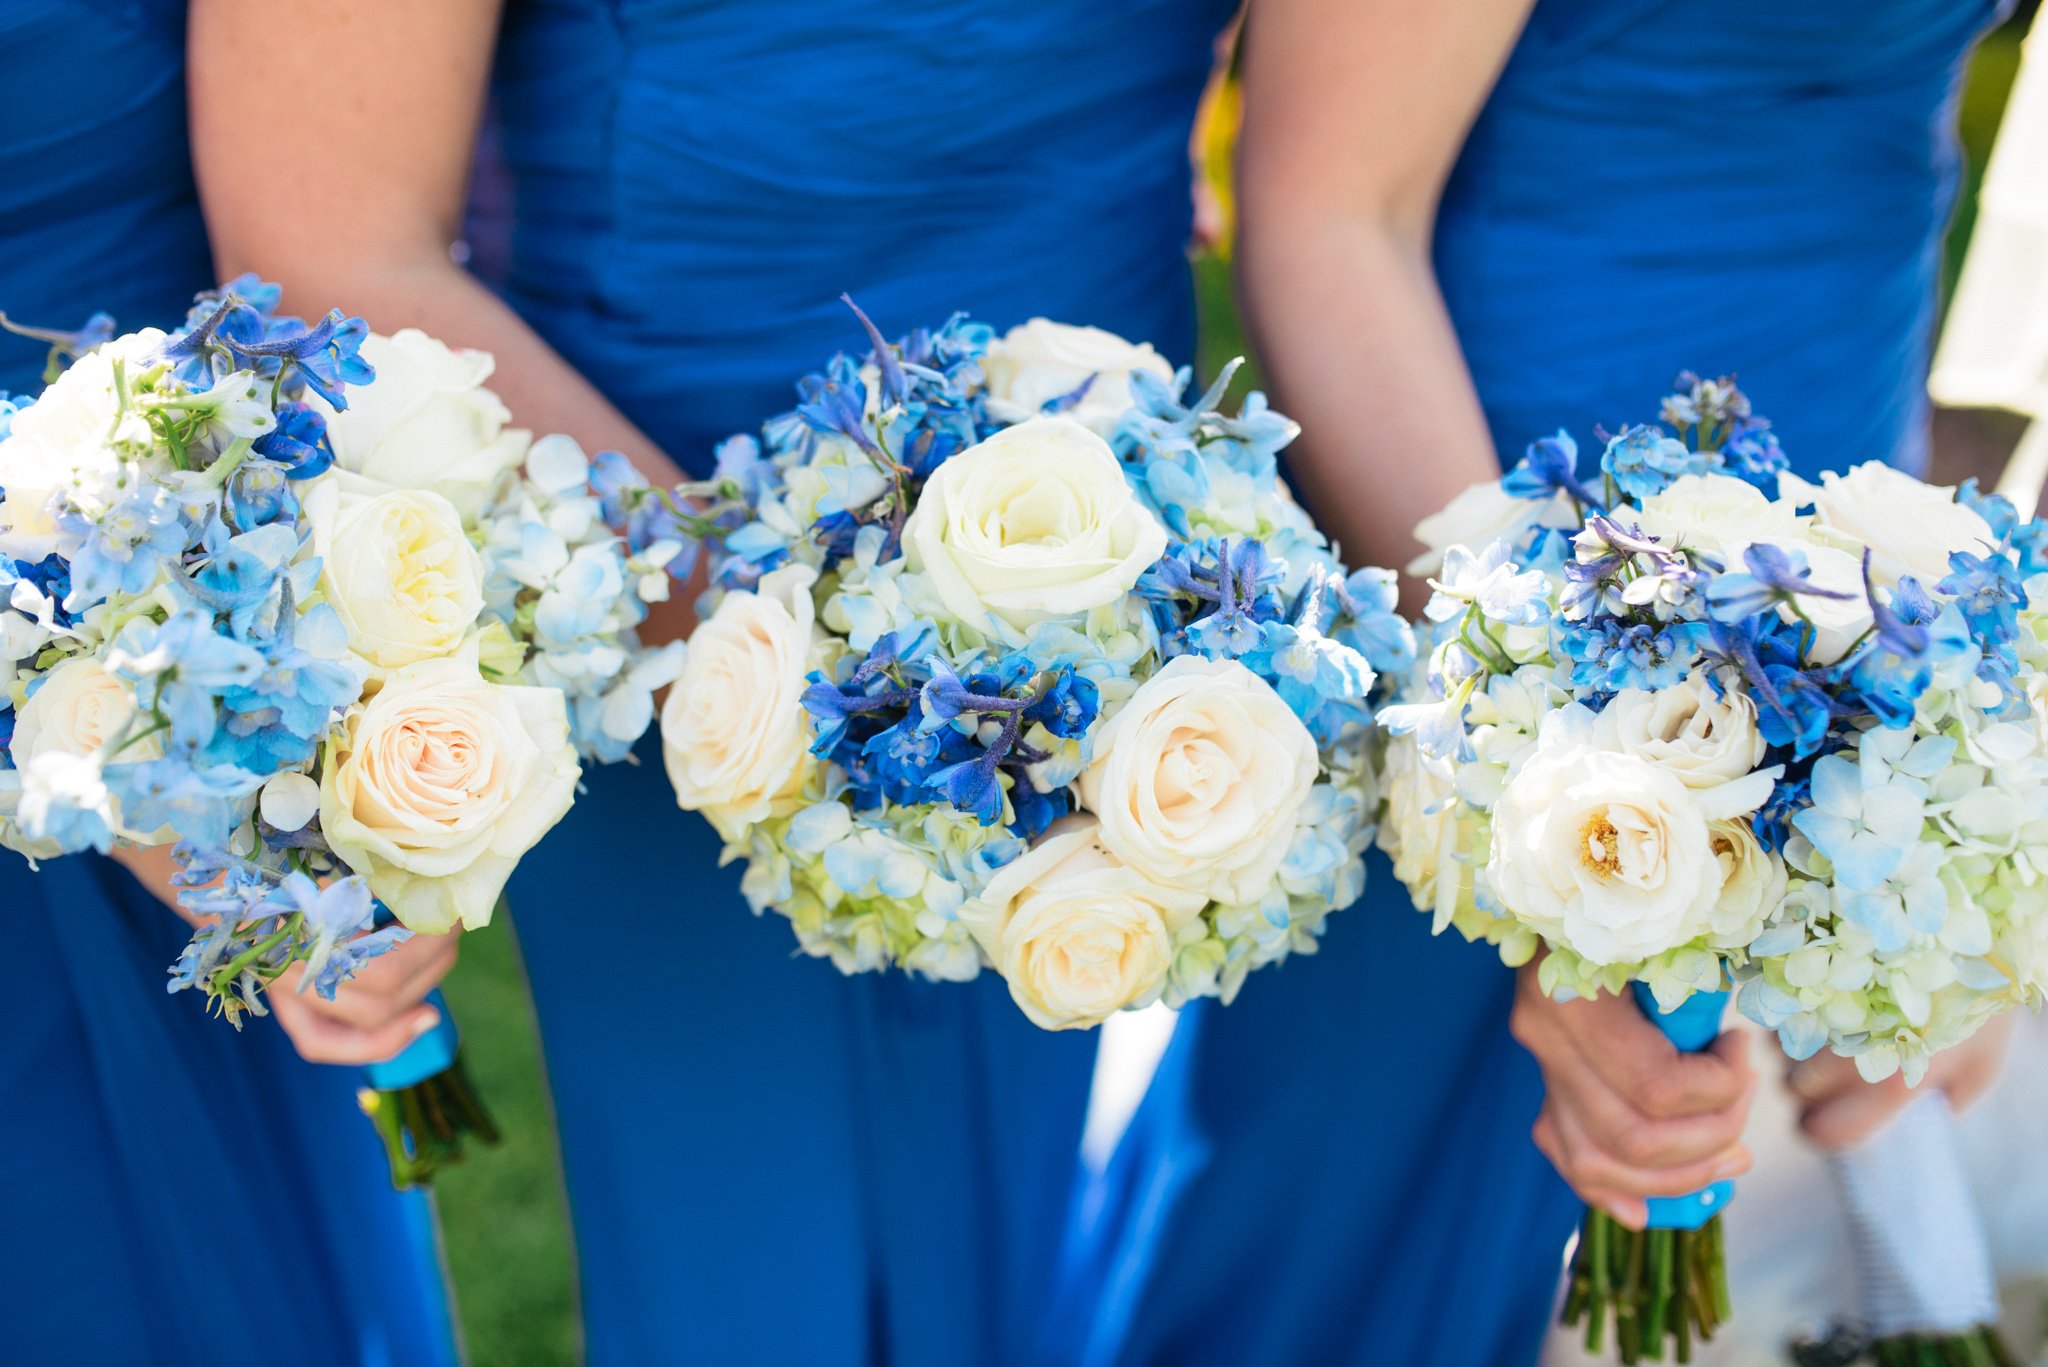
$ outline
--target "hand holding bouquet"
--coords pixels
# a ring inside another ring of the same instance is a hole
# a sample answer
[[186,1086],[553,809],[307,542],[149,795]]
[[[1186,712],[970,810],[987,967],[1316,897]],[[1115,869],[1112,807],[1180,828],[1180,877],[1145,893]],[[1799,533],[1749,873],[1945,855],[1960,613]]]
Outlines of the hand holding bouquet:
[[[1830,1045],[1875,1080],[1900,1069],[1917,1082],[1930,1052],[1961,1039],[1992,1013],[2043,996],[2048,897],[2038,862],[2048,831],[2048,760],[2040,705],[2048,647],[2029,603],[2047,591],[2044,524],[2019,525],[2003,499],[1935,488],[1874,463],[1812,485],[1787,475],[1774,438],[1732,384],[1685,378],[1663,407],[1664,427],[1635,426],[1608,441],[1597,483],[1581,483],[1569,436],[1540,440],[1502,481],[1473,489],[1417,530],[1441,560],[1428,612],[1436,637],[1401,706],[1384,709],[1388,813],[1380,834],[1420,906],[1519,965],[1547,944],[1539,981],[1560,999],[1637,985],[1663,1013],[1737,983],[1743,1013],[1775,1031],[1795,1059]],[[1714,1243],[1652,1230],[1647,1251],[1590,1214],[1570,1312],[1616,1308],[1624,1357],[1661,1355],[1665,1336],[1710,1331],[1719,1315]],[[1653,1205],[1652,1225],[1680,1223]]]
[[[36,859],[115,843],[176,844],[183,905],[209,918],[172,971],[171,988],[199,987],[233,1021],[293,962],[306,965],[301,987],[329,997],[358,966],[412,934],[487,923],[511,869],[572,804],[583,754],[614,759],[652,718],[651,688],[671,678],[680,653],[640,652],[630,633],[680,541],[629,552],[605,525],[584,457],[563,437],[532,443],[482,384],[491,362],[410,331],[385,340],[335,311],[312,327],[273,314],[278,290],[247,277],[201,297],[182,330],[113,337],[110,322],[54,343],[78,357],[36,401],[8,401],[0,442],[1,669],[6,670],[0,840]],[[383,1116],[396,1173],[424,1174],[459,1141],[458,1129]],[[456,1069],[430,1100],[480,1118]],[[454,1061],[451,1026],[434,1048]]]
[[1413,650],[1388,571],[1346,572],[1278,478],[1274,455],[1297,431],[1253,394],[1235,419],[1217,411],[1229,375],[1188,406],[1185,385],[1147,346],[1038,319],[1001,338],[961,317],[890,344],[865,319],[872,350],[800,381],[798,408],[722,445],[715,478],[679,491],[694,507],[643,494],[646,516],[678,519],[712,548],[715,585],[662,719],[667,764],[682,805],[705,813],[748,867],[742,886],[754,907],[787,915],[804,950],[853,973],[895,966],[957,981],[994,965],[1033,1022],[1050,1029],[1093,1026],[1117,1009],[1236,993],[1250,969],[1314,948],[1327,914],[1357,898],[1376,799],[1366,747],[1376,671],[1406,668]]

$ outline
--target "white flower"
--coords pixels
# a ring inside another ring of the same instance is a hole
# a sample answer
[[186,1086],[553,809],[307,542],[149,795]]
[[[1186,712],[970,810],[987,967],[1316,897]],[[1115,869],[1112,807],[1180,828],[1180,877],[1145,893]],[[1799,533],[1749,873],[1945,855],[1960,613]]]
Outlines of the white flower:
[[0,443],[0,526],[5,542],[0,551],[34,562],[55,551],[55,526],[47,512],[51,496],[65,490],[97,490],[115,474],[122,462],[145,454],[155,442],[150,427],[134,405],[116,422],[121,405],[114,381],[116,360],[121,361],[131,382],[145,368],[140,362],[166,340],[161,330],[149,329],[119,338],[78,358],[33,404],[14,415],[8,437]]
[[474,519],[489,494],[524,460],[532,436],[529,431],[505,427],[512,415],[495,393],[481,386],[494,370],[494,357],[482,351],[454,350],[418,329],[404,329],[389,337],[373,334],[364,340],[359,354],[377,370],[373,384],[350,388],[348,411],[337,413],[314,393],[306,401],[324,417],[339,467],[398,488],[432,490],[452,502],[466,520]]
[[1147,1005],[1158,997],[1173,956],[1175,936],[1198,917],[1207,899],[1198,893],[1159,887],[1121,863],[1102,846],[1095,824],[1082,816],[1056,821],[1037,846],[999,870],[980,894],[964,903],[957,914],[1008,982],[1015,1001],[1034,1023],[1045,1029],[1087,1028],[1126,1007]]
[[1259,901],[1287,853],[1295,819],[1318,775],[1318,755],[1313,737],[1270,685],[1236,661],[1215,662],[1183,654],[1148,679],[1096,736],[1093,762],[1081,779],[1082,802],[1101,821],[1100,839],[1123,863],[1162,886],[1190,889],[1235,906]]
[[[1796,605],[1816,629],[1813,641],[1806,654],[1809,661],[1826,665],[1838,661],[1872,624],[1872,616],[1864,587],[1860,557],[1823,544],[1801,547],[1810,571],[1809,580],[1815,587],[1846,595],[1840,599],[1801,594]],[[1790,605],[1782,605],[1777,609],[1782,620],[1798,621]],[[1873,581],[1878,578],[1873,560]]]
[[1802,547],[1808,542],[1803,522],[1789,502],[1771,500],[1748,482],[1722,474],[1682,475],[1663,491],[1645,500],[1635,517],[1642,532],[1659,540],[1665,547],[1693,549],[1718,556],[1727,570],[1741,571],[1741,548],[1759,542]]
[[328,746],[321,782],[320,818],[328,842],[408,928],[429,933],[487,925],[505,882],[521,857],[561,819],[573,802],[581,771],[569,738],[564,695],[555,689],[491,684],[479,676],[474,641],[456,655],[410,666],[392,673],[372,700],[351,710]]
[[1754,810],[1771,791],[1773,770],[1706,790],[1688,789],[1670,770],[1642,758],[1596,748],[1592,715],[1574,703],[1544,717],[1536,751],[1510,781],[1494,809],[1494,839],[1487,873],[1492,889],[1514,915],[1593,965],[1634,962],[1686,945],[1708,929],[1725,880],[1708,823]]
[[1756,725],[1756,706],[1741,685],[1731,682],[1722,696],[1703,672],[1697,670],[1679,684],[1652,692],[1631,688],[1620,691],[1599,715],[1595,733],[1601,748],[1640,757],[1666,769],[1688,787],[1705,790],[1746,776],[1763,761],[1767,745]]
[[1128,374],[1140,368],[1170,382],[1174,369],[1148,344],[1133,344],[1103,329],[1072,326],[1036,317],[991,344],[981,362],[988,381],[987,411],[999,422],[1020,423],[1040,414],[1045,404],[1088,387],[1065,413],[1107,439],[1132,404]]
[[1038,621],[1080,613],[1120,598],[1165,550],[1166,530],[1134,496],[1107,442],[1070,418],[1039,418],[1004,430],[942,464],[926,484],[903,532],[909,570],[927,573],[948,610],[958,621],[1005,640]]
[[1721,870],[1721,890],[1709,917],[1710,944],[1723,948],[1737,948],[1753,941],[1784,899],[1788,883],[1785,865],[1779,854],[1763,849],[1746,817],[1709,822],[1709,845]]
[[[95,658],[76,655],[45,673],[39,687],[19,708],[9,751],[16,767],[27,771],[41,755],[59,754],[82,758],[92,757],[123,735],[139,735],[138,714],[129,690]],[[148,733],[94,763],[132,763],[162,758],[161,735]],[[177,838],[168,825],[152,833],[132,832],[119,827],[119,801],[110,797],[106,805],[116,832],[140,844],[164,844]],[[74,766],[63,771],[85,773]]]
[[459,647],[483,607],[484,564],[463,530],[460,514],[443,495],[426,490],[396,490],[380,493],[354,492],[364,483],[331,473],[310,487],[302,503],[313,534],[313,551],[322,559],[320,586],[347,630],[350,649],[379,669],[398,668],[448,654]]
[[1424,578],[1439,573],[1447,549],[1453,545],[1483,548],[1497,539],[1518,545],[1523,535],[1538,524],[1561,528],[1577,526],[1569,497],[1560,491],[1547,500],[1520,499],[1506,493],[1497,479],[1469,486],[1443,509],[1418,522],[1413,535],[1430,549],[1405,566],[1408,574]]
[[1793,504],[1814,503],[1816,531],[1823,529],[1859,559],[1861,546],[1872,550],[1872,581],[1891,587],[1902,575],[1915,575],[1926,589],[1948,575],[1948,556],[1954,551],[1982,552],[1994,539],[1988,524],[1975,511],[1955,501],[1953,487],[1932,486],[1876,461],[1852,467],[1846,476],[1828,472],[1817,487],[1788,474],[1780,476],[1781,496]]
[[661,719],[665,764],[681,807],[700,811],[729,839],[769,815],[775,802],[791,797],[801,788],[807,769],[810,726],[800,700],[823,633],[815,627],[811,589],[817,573],[801,564],[786,566],[762,577],[755,592],[730,592],[689,638],[683,669],[664,706]]
[[1459,904],[1460,884],[1468,878],[1466,866],[1457,862],[1465,835],[1449,781],[1422,758],[1413,734],[1391,738],[1386,747],[1383,780],[1388,806],[1377,832],[1378,846],[1392,858],[1395,875],[1409,891],[1416,909],[1435,913],[1434,934],[1450,924]]

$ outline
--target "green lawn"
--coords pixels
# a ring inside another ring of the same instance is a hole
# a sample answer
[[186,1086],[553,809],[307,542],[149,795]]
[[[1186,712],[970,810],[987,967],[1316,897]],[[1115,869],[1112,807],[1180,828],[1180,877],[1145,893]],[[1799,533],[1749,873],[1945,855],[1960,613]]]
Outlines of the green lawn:
[[[437,1187],[440,1213],[470,1361],[476,1367],[569,1367],[579,1358],[574,1279],[550,1108],[540,1074],[532,1013],[511,927],[502,922],[465,936],[461,960],[446,984],[447,995],[462,1027],[469,1066],[504,1134],[504,1143],[443,1174]],[[1974,195],[2019,57],[2020,28],[2012,25],[1989,38],[1973,64],[1961,115],[1969,162],[1964,192],[1948,241],[1951,280],[1974,221]],[[1206,256],[1194,264],[1202,322],[1197,369],[1205,384],[1230,358],[1250,352],[1234,310],[1228,262]],[[1257,378],[1249,365],[1232,387],[1231,409]]]

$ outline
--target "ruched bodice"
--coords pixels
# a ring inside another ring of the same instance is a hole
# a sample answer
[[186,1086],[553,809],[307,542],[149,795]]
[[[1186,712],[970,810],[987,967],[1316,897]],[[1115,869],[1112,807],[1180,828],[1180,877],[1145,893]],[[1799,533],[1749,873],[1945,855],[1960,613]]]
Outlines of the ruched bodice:
[[1512,461],[1532,438],[1565,425],[1597,456],[1591,428],[1645,420],[1676,370],[1737,373],[1804,473],[1880,458],[1917,470],[1926,460],[1924,378],[1931,338],[1941,235],[1952,207],[1959,165],[1953,109],[1968,45],[1995,15],[1990,0],[1542,0],[1470,137],[1443,199],[1436,241],[1437,270],[1502,455]]
[[1231,0],[1054,0],[1030,5],[944,0],[512,0],[501,42],[496,97],[517,212],[507,294],[544,335],[677,459],[703,469],[712,442],[791,405],[794,378],[860,336],[836,296],[847,289],[892,336],[962,308],[1001,327],[1041,314],[1149,339],[1180,360],[1192,350],[1192,313],[1182,249],[1191,222],[1185,138]]

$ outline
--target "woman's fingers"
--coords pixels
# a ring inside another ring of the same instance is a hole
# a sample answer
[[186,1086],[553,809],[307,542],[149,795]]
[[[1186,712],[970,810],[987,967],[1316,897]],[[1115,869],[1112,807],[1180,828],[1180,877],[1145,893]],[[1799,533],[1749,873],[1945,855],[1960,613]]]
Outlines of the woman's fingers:
[[1568,1054],[1581,1058],[1616,1092],[1629,1098],[1635,1109],[1648,1116],[1665,1119],[1718,1112],[1743,1102],[1754,1081],[1747,1036],[1738,1031],[1724,1033],[1709,1050],[1698,1053],[1680,1052],[1642,1012],[1633,999],[1605,994],[1561,1003],[1544,996],[1532,970],[1523,971],[1512,1023],[1517,1038],[1543,1061]]
[[310,990],[298,992],[303,976],[303,965],[293,964],[268,989],[267,996],[274,1001],[288,996],[305,1010],[339,1026],[378,1034],[403,1016],[414,1019],[420,1002],[454,965],[458,952],[457,935],[419,935],[367,964],[359,974],[340,985],[332,1002]]
[[437,1024],[441,1015],[432,1005],[420,1004],[406,1009],[376,1028],[367,1029],[348,1023],[308,1005],[308,998],[285,993],[272,993],[268,998],[271,1010],[301,1056],[313,1063],[360,1065],[382,1062],[396,1056]]
[[1954,1110],[1964,1110],[1996,1078],[2007,1048],[2011,1022],[2010,1013],[1990,1021],[1968,1040],[1932,1056],[1924,1079],[1917,1088],[1909,1088],[1900,1072],[1874,1084],[1863,1080],[1853,1060],[1824,1052],[1792,1065],[1786,1073],[1786,1086],[1801,1102],[1800,1126],[1815,1143],[1830,1149],[1848,1148],[1860,1143],[1916,1097],[1934,1089],[1945,1092]]

